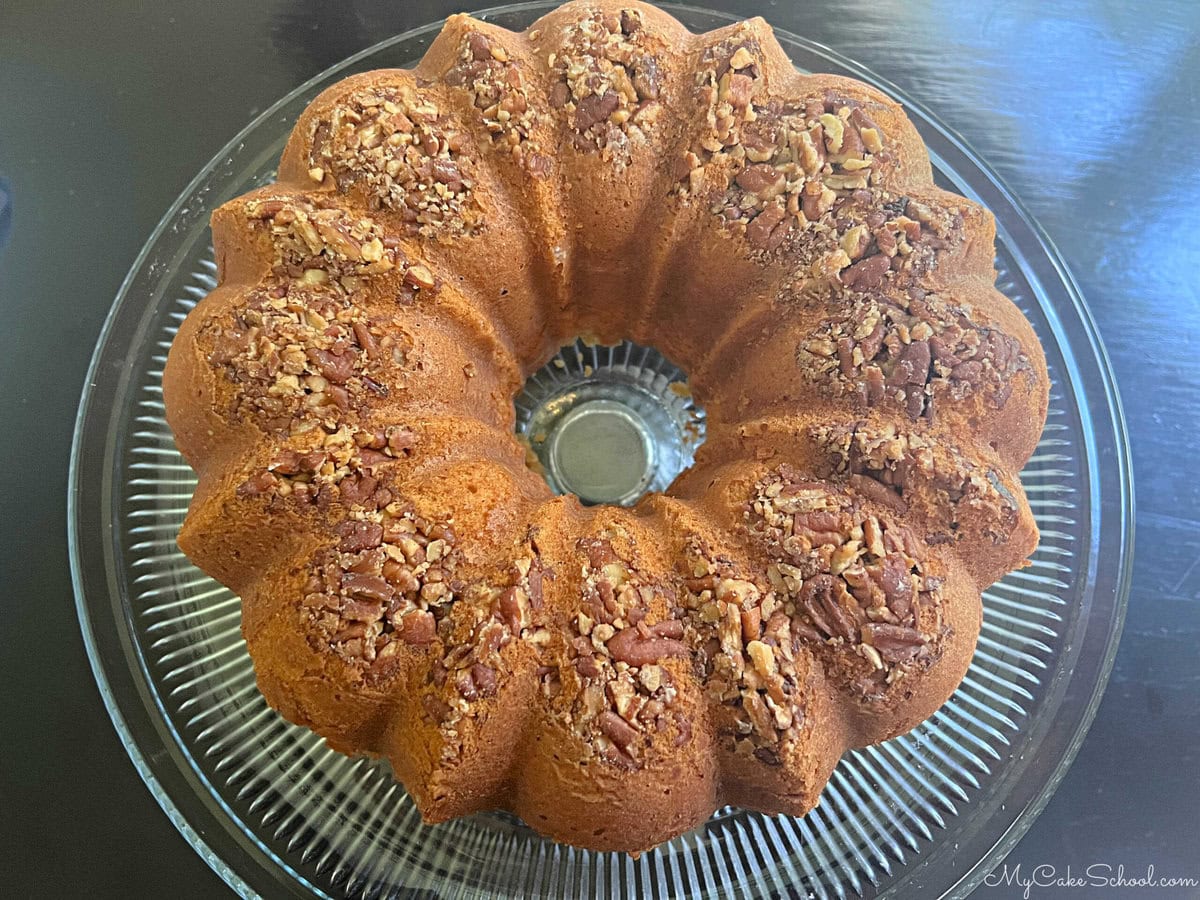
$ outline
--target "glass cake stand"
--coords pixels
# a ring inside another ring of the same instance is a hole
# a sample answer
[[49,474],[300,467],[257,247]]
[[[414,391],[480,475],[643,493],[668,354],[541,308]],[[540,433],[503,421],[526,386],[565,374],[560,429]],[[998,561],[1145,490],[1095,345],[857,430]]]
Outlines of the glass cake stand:
[[[76,425],[69,490],[70,546],[78,613],[93,668],[110,715],[134,764],[172,822],[221,877],[245,896],[506,897],[960,896],[970,891],[1019,839],[1049,799],[1082,741],[1109,674],[1125,609],[1132,552],[1132,485],[1125,431],[1108,361],[1078,290],[1053,245],[989,168],[954,134],[888,83],[821,45],[781,32],[778,38],[800,69],[850,75],[873,84],[902,101],[928,144],[940,183],[989,207],[997,215],[999,285],[1031,319],[1045,347],[1053,385],[1046,433],[1022,477],[1043,537],[1031,564],[985,592],[983,633],[966,681],[939,713],[908,736],[846,755],[816,810],[800,820],[723,808],[701,827],[641,857],[585,852],[544,840],[510,815],[484,814],[434,827],[422,825],[413,804],[382,763],[336,755],[313,734],[282,721],[259,696],[240,630],[240,600],[191,566],[174,543],[195,483],[162,416],[161,371],[172,336],[186,313],[215,284],[207,217],[218,204],[270,180],[287,135],[302,108],[324,87],[356,71],[414,65],[441,27],[435,23],[382,42],[302,85],[254,121],[194,179],[148,240],[117,296],[94,354]],[[556,4],[538,1],[476,14],[519,30]],[[685,7],[670,7],[695,32],[728,24],[729,16]]]

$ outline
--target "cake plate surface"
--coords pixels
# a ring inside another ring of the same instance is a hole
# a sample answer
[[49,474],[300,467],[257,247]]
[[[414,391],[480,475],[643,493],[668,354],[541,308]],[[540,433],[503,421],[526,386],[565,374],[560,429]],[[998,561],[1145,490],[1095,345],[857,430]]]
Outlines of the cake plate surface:
[[[936,715],[909,735],[844,757],[815,811],[800,820],[724,808],[699,828],[639,858],[582,851],[547,841],[505,813],[484,814],[437,826],[423,826],[412,802],[382,763],[339,756],[312,733],[281,720],[259,696],[240,629],[240,600],[189,564],[174,543],[195,483],[162,416],[161,373],[170,341],[186,313],[216,284],[207,217],[219,204],[270,180],[292,124],[316,93],[356,71],[415,65],[440,29],[440,21],[386,40],[306,82],[256,119],[203,169],[163,217],[121,287],[96,348],[77,419],[68,497],[72,570],[81,629],[105,704],[136,768],[173,823],[218,874],[243,896],[416,897],[936,897],[965,895],[1001,860],[1048,801],[1083,739],[1108,677],[1121,628],[1132,561],[1132,485],[1125,428],[1107,359],[1078,289],[1053,245],[995,174],[951,131],[889,83],[828,48],[784,32],[776,35],[799,69],[859,77],[903,103],[929,148],[939,184],[987,205],[996,216],[998,284],[1028,315],[1046,350],[1052,383],[1048,427],[1022,478],[1043,537],[1031,564],[988,589],[980,644],[964,684]],[[520,30],[557,4],[537,2],[495,8],[475,15]],[[666,7],[695,32],[722,27],[730,16],[688,7]]]

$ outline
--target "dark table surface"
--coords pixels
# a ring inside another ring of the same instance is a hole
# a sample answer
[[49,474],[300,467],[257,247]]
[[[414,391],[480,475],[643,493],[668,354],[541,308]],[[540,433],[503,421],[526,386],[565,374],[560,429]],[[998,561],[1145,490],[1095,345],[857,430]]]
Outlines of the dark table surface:
[[[0,0],[0,203],[11,194],[11,227],[0,212],[0,469],[3,538],[0,542],[0,879],[14,896],[222,896],[224,886],[180,837],[135,774],[107,718],[87,664],[73,606],[65,538],[66,468],[74,416],[90,352],[121,278],[161,214],[194,174],[254,115],[312,74],[385,37],[463,8],[463,2],[244,2],[80,4]],[[897,0],[742,3],[716,4],[818,40],[858,60],[919,98],[988,159],[1044,225],[1076,274],[1113,360],[1131,434],[1137,496],[1137,554],[1127,624],[1111,682],[1087,741],[1051,803],[1007,861],[1077,873],[1093,863],[1125,866],[1128,874],[1200,876],[1200,485],[1192,467],[1200,434],[1200,5],[1182,0],[1076,0],[902,4]],[[1102,896],[1200,896],[1192,890],[1106,890]],[[1088,891],[1034,889],[1035,896],[1089,896]],[[1020,896],[1020,888],[984,888],[981,896]]]

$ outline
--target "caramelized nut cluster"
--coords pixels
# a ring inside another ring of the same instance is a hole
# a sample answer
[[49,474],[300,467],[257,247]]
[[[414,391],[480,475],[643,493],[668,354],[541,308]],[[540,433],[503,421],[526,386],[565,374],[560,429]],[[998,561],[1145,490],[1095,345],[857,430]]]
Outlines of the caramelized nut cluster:
[[706,696],[730,717],[716,724],[723,738],[732,743],[732,752],[753,756],[766,765],[780,765],[780,744],[791,733],[803,726],[805,714],[800,699],[804,650],[800,637],[792,632],[792,620],[775,589],[747,578],[729,559],[712,554],[697,538],[689,542],[687,568],[684,579],[688,643],[697,648],[697,661],[704,675]]
[[[301,444],[280,449],[266,468],[256,472],[240,485],[236,492],[239,497],[267,496],[272,504],[288,500],[325,509],[337,499],[348,505],[365,506],[381,487],[376,471],[379,467],[409,456],[416,445],[416,434],[406,426],[393,424],[371,430],[343,425],[333,432],[318,431],[317,440],[311,439],[313,433],[309,432]],[[377,506],[385,506],[389,500],[385,500]]]
[[827,321],[797,351],[797,363],[831,385],[835,395],[856,395],[867,407],[893,402],[912,419],[933,418],[935,398],[957,402],[974,393],[980,393],[993,408],[1003,408],[1013,388],[1013,376],[1031,366],[1016,339],[996,329],[973,321],[970,310],[915,287],[900,296],[862,296],[843,312]]
[[930,573],[924,547],[906,526],[858,508],[849,495],[824,482],[808,480],[786,465],[759,480],[745,512],[750,535],[771,559],[767,569],[768,580],[791,624],[792,632],[824,653],[837,679],[866,700],[880,699],[889,687],[915,669],[930,667],[940,656],[946,629],[942,621],[942,579]]
[[458,560],[456,536],[450,523],[434,523],[412,513],[399,500],[392,500],[380,510],[364,510],[338,525],[339,543],[318,556],[305,588],[301,612],[317,645],[330,648],[365,677],[383,677],[399,655],[400,644],[429,645],[437,639],[437,624],[464,586],[454,576]]
[[677,618],[654,616],[651,607],[674,601],[668,586],[651,582],[614,551],[611,541],[605,538],[582,539],[577,547],[587,560],[583,567],[584,593],[568,650],[570,672],[562,671],[558,680],[550,678],[543,682],[548,694],[555,695],[565,680],[580,685],[570,714],[573,725],[602,759],[626,768],[637,768],[654,733],[673,728],[676,746],[684,743],[692,736],[689,722],[671,709],[678,690],[663,660],[690,656],[688,646],[683,642],[684,626]]
[[926,436],[888,424],[877,426],[860,424],[812,426],[809,430],[819,449],[832,460],[832,473],[845,476],[862,496],[903,514],[911,507],[923,508],[925,521],[939,529],[923,536],[926,544],[949,543],[961,537],[960,520],[969,513],[983,523],[980,531],[995,543],[1007,542],[1017,519],[1017,501],[995,470],[968,459],[957,447],[943,444]]
[[319,183],[331,174],[341,192],[361,184],[372,208],[396,211],[409,229],[429,238],[449,234],[476,234],[484,225],[482,212],[474,197],[471,173],[474,163],[466,154],[466,138],[440,109],[432,97],[410,85],[359,91],[335,108],[328,119],[317,124],[311,154],[311,178]]
[[565,41],[558,52],[549,54],[548,62],[553,74],[549,105],[566,113],[576,149],[585,152],[599,152],[604,159],[623,165],[630,163],[632,146],[645,143],[658,122],[662,109],[660,97],[663,77],[657,53],[661,52],[661,41],[643,28],[640,11],[626,8],[618,12],[597,12],[567,27]]
[[207,361],[238,387],[230,414],[235,419],[248,418],[269,431],[284,433],[306,431],[320,424],[332,433],[343,419],[357,414],[369,396],[387,396],[385,373],[390,368],[404,365],[413,345],[407,335],[368,316],[352,297],[326,288],[282,281],[253,290],[243,305],[206,324],[202,341],[212,341]]
[[475,108],[480,112],[485,129],[491,136],[493,144],[509,150],[514,158],[532,177],[548,177],[553,167],[553,160],[539,145],[534,135],[536,125],[544,115],[531,103],[522,68],[509,57],[503,46],[482,32],[470,32],[463,40],[458,60],[445,76],[446,83],[469,91]]

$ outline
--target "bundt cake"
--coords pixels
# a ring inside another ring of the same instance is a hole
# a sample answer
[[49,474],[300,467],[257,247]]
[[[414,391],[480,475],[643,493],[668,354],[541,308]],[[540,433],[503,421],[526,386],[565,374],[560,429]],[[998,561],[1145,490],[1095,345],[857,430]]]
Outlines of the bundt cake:
[[[322,93],[299,118],[272,184],[220,206],[211,223],[221,284],[183,321],[163,375],[168,421],[199,482],[178,542],[194,563],[242,596],[244,632],[261,690],[273,708],[347,752],[385,756],[429,823],[503,807],[549,837],[585,848],[640,852],[696,826],[722,804],[799,815],[811,809],[843,752],[909,731],[948,699],[967,669],[981,625],[980,592],[1031,554],[1038,535],[1017,474],[1035,448],[1047,413],[1049,377],[1032,327],[994,285],[994,221],[979,205],[934,187],[925,145],[895,102],[853,79],[798,73],[759,18],[697,37],[664,12],[632,0],[585,0],[566,4],[519,35],[463,15],[452,16],[417,68],[356,74]],[[656,348],[682,368],[707,416],[707,440],[671,488],[626,508],[553,495],[515,437],[513,399],[527,377],[577,335],[603,345],[627,339]]]

